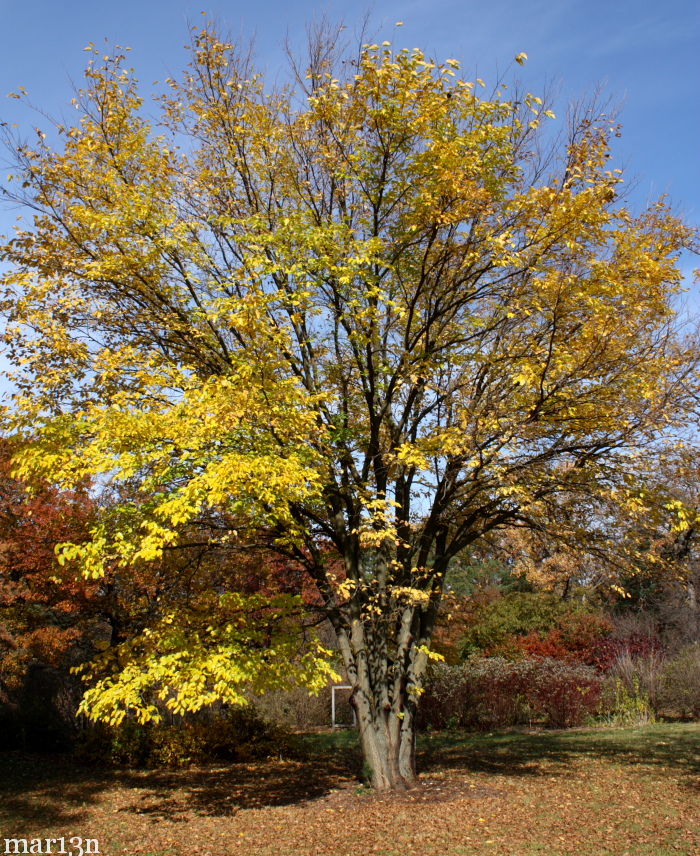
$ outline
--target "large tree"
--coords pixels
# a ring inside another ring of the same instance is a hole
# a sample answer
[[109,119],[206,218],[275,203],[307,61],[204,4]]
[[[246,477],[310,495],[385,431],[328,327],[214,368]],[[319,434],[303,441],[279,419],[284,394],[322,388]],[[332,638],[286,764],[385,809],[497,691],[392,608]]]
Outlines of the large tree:
[[[689,391],[689,354],[674,332],[673,298],[682,283],[675,261],[691,234],[661,200],[636,216],[618,200],[622,174],[608,165],[615,122],[591,109],[574,110],[560,140],[553,142],[554,114],[535,96],[463,80],[455,59],[436,64],[419,51],[367,44],[353,57],[339,56],[334,39],[315,38],[308,63],[285,88],[268,88],[238,48],[203,30],[194,33],[191,65],[147,111],[123,56],[95,57],[75,101],[80,121],[53,129],[64,140],[9,141],[18,165],[7,192],[35,213],[3,247],[7,340],[20,365],[11,424],[32,439],[16,465],[67,487],[84,477],[128,483],[135,499],[106,509],[88,545],[65,546],[61,557],[97,577],[109,566],[154,560],[185,541],[203,520],[202,536],[223,546],[262,531],[276,551],[301,565],[318,590],[313,608],[332,622],[354,694],[364,756],[377,788],[409,787],[415,780],[415,716],[446,571],[459,552],[504,525],[544,526],[560,494],[609,492],[675,417]],[[104,705],[147,705],[135,679],[143,660],[112,676]],[[187,668],[188,696],[226,694],[226,668],[196,674]],[[169,656],[190,644],[185,631],[169,638]],[[159,679],[178,683],[176,667]]]

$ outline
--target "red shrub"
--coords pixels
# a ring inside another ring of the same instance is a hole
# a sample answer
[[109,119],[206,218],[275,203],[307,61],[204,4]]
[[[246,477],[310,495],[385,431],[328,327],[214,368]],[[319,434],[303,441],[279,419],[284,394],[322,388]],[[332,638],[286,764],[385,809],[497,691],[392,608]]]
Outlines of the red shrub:
[[588,666],[550,658],[526,658],[511,660],[500,657],[486,658],[473,658],[458,666],[441,665],[432,669],[421,704],[421,720],[424,725],[436,728],[455,727],[488,729],[541,721],[553,727],[568,727],[578,725],[597,710],[603,682]]
[[626,654],[634,658],[647,658],[654,654],[662,653],[663,647],[658,637],[643,634],[633,633],[626,636],[602,639],[590,650],[586,662],[601,671],[608,671],[619,658]]

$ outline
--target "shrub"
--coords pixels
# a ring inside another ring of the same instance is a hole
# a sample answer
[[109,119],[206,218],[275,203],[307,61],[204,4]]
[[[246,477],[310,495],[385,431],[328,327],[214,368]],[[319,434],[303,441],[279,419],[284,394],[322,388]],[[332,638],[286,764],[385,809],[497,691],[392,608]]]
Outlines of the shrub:
[[598,709],[602,688],[602,682],[592,669],[584,665],[568,663],[554,659],[529,660],[531,667],[527,689],[529,703],[537,713],[546,717],[546,724],[558,728],[565,728],[580,725]]
[[662,691],[663,675],[666,659],[659,649],[650,648],[643,653],[625,648],[612,663],[608,670],[613,684],[617,681],[621,682],[629,698],[635,698],[644,699],[655,717],[661,712],[662,702]]
[[472,658],[459,665],[449,666],[440,663],[431,669],[421,701],[420,710],[421,721],[424,726],[440,729],[451,727],[486,729],[511,725],[528,720],[529,712],[522,691],[523,661],[513,662],[500,658]]
[[462,653],[466,657],[481,653],[512,658],[526,656],[553,659],[589,661],[596,646],[612,631],[613,625],[604,615],[579,602],[564,600],[554,595],[545,593],[512,592],[482,605],[475,616],[474,622],[463,638]]
[[179,767],[212,761],[245,761],[281,753],[295,755],[296,749],[292,736],[279,727],[265,722],[253,708],[236,708],[222,711],[204,711],[184,717],[179,721],[142,724],[127,720],[117,727],[109,727],[102,724],[89,725],[79,739],[76,748],[76,757],[81,763],[130,767]]
[[76,734],[75,713],[76,704],[71,683],[61,670],[36,662],[29,667],[23,677],[21,688],[14,694],[12,700],[0,698],[0,749],[21,749],[26,751],[47,752],[65,751],[70,748]]
[[663,671],[661,686],[661,700],[664,707],[668,712],[685,717],[700,718],[700,643],[694,643],[684,648],[672,659],[668,661]]
[[655,713],[648,696],[642,688],[637,677],[633,676],[630,683],[618,676],[610,675],[606,680],[603,690],[601,702],[601,716],[607,724],[619,726],[635,726],[647,724],[655,720]]
[[602,686],[601,680],[589,667],[546,658],[525,658],[513,661],[502,657],[473,658],[458,666],[438,665],[431,670],[421,704],[421,722],[424,727],[444,728],[452,725],[464,728],[488,729],[538,721],[553,727],[568,727],[580,724],[597,710]]
[[587,662],[604,672],[609,671],[619,659],[628,655],[634,660],[656,656],[660,658],[663,653],[663,647],[660,640],[657,636],[645,633],[633,632],[626,635],[615,635],[599,640],[597,644],[592,647]]
[[286,690],[281,690],[267,693],[255,700],[255,707],[264,719],[282,726],[299,729],[304,729],[318,727],[328,727],[331,721],[331,693],[329,684],[329,689],[317,695],[311,695],[307,689],[302,687]]

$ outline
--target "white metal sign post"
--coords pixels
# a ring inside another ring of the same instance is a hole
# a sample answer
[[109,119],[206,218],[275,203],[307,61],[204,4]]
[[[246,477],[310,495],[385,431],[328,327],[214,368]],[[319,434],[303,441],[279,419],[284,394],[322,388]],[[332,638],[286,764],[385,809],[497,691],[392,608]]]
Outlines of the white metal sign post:
[[332,708],[332,728],[341,727],[351,727],[356,726],[357,723],[356,714],[354,709],[351,705],[352,715],[352,724],[336,723],[336,690],[352,690],[352,686],[348,685],[332,685],[332,692],[331,704]]

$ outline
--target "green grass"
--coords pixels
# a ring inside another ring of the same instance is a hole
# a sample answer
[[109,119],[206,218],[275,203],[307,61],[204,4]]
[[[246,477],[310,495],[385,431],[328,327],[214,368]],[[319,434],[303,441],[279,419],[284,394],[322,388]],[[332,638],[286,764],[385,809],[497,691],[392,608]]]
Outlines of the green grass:
[[[658,723],[642,727],[577,729],[556,731],[537,730],[529,731],[517,730],[483,733],[450,731],[420,734],[417,743],[419,769],[423,770],[446,761],[460,759],[471,768],[487,769],[496,772],[543,760],[560,765],[572,758],[607,758],[614,762],[636,764],[700,775],[700,741],[697,723]],[[340,729],[335,731],[300,735],[300,740],[309,756],[358,751],[358,739],[356,730]]]

